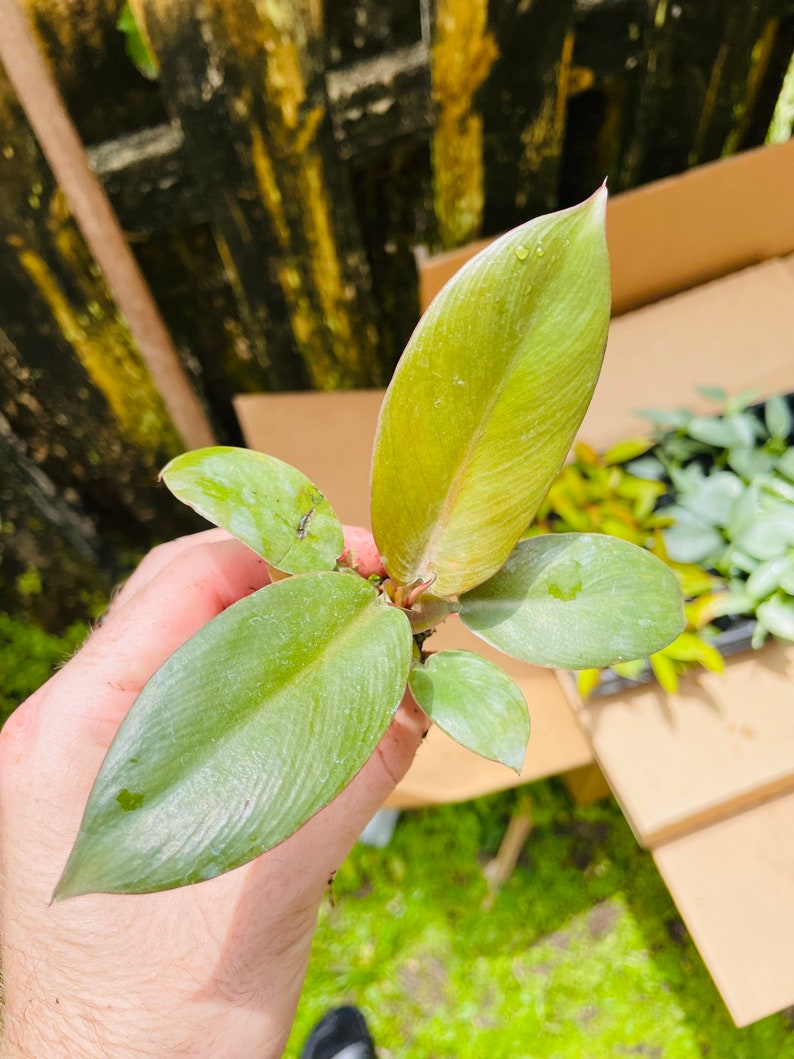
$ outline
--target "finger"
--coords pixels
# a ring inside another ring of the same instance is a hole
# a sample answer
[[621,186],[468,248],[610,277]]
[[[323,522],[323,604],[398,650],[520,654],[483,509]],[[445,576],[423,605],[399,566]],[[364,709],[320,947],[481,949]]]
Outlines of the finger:
[[370,530],[355,526],[344,526],[345,544],[345,550],[342,558],[365,578],[375,575],[381,577],[388,576]]
[[115,593],[102,620],[103,625],[109,620],[110,614],[153,579],[182,552],[198,544],[231,539],[230,535],[225,529],[213,528],[166,542],[151,549],[128,578],[122,584]]

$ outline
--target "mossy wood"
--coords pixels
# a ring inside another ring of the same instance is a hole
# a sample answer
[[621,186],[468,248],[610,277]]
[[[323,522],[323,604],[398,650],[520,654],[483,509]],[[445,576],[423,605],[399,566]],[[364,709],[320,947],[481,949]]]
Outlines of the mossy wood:
[[[75,11],[43,0],[22,2],[94,166],[107,188],[169,328],[225,442],[240,442],[230,398],[236,391],[368,384],[387,379],[418,315],[414,246],[439,248],[506,229],[541,211],[580,200],[608,174],[616,191],[762,142],[794,47],[794,20],[788,0],[730,1],[716,9],[690,0],[572,3],[467,0],[423,5],[410,0],[271,4],[137,0],[132,7],[161,64],[158,81],[145,80],[126,55],[117,0],[84,0]],[[90,517],[104,526],[124,527],[118,545],[136,547],[152,534],[172,535],[180,525],[162,517],[151,471],[174,447],[156,398],[132,369],[138,357],[101,284],[3,81],[0,326],[10,342],[2,357],[2,408],[28,457],[45,467],[61,494],[73,488]],[[89,343],[114,351],[104,362],[105,388],[85,376]]]
[[[0,320],[0,388],[8,454],[3,511],[3,534],[20,538],[3,551],[0,605],[43,617],[55,629],[71,617],[91,615],[86,599],[112,575],[114,551],[142,549],[160,537],[160,523],[168,519],[176,532],[195,526],[193,519],[168,511],[155,477],[164,457],[180,451],[181,443],[126,324],[120,316],[5,77],[0,70],[0,141],[5,172],[0,197]],[[64,601],[61,609],[15,593],[16,569],[21,562],[40,563],[43,590]],[[41,520],[40,543],[30,554],[20,541]],[[70,569],[76,578],[74,604],[66,602],[63,583]],[[100,530],[107,548],[96,554],[96,530]],[[104,567],[105,574],[88,569],[92,562]]]
[[317,6],[301,0],[258,6],[248,0],[192,6],[173,0],[136,0],[132,6],[147,31],[161,66],[161,77],[170,109],[183,128],[188,162],[209,203],[219,248],[237,297],[254,352],[266,367],[272,388],[293,388],[302,381],[288,346],[272,349],[273,319],[289,319],[292,342],[311,386],[321,389],[377,384],[380,380],[368,266],[361,247],[347,173],[337,164],[325,82],[322,25]]

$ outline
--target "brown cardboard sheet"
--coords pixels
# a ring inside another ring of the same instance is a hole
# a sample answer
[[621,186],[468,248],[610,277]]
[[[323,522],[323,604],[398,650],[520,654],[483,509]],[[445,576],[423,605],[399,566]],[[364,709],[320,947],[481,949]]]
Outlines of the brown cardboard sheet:
[[652,854],[702,957],[737,1026],[744,1026],[793,1004],[794,998],[794,794],[785,795],[657,848]]
[[641,844],[653,848],[673,835],[691,829],[784,790],[794,790],[794,648],[771,643],[760,651],[745,653],[728,660],[725,674],[704,673],[682,680],[678,694],[667,695],[656,684],[602,698],[592,698],[580,708],[579,717],[589,735],[597,759]]
[[713,411],[715,407],[694,392],[697,385],[719,386],[732,395],[755,387],[761,395],[794,386],[794,271],[780,260],[771,260],[620,317],[612,322],[602,372],[590,407],[579,432],[581,437],[600,449],[628,436],[647,433],[650,427],[637,417],[636,410],[644,408],[668,409],[686,406],[698,412]]
[[[610,198],[607,213],[607,231],[612,273],[613,311],[617,315],[764,260],[790,253],[794,247],[794,139],[783,144],[758,148]],[[485,240],[420,262],[420,294],[425,307],[454,272],[489,241]]]
[[[529,707],[533,730],[521,777],[508,768],[473,755],[434,728],[418,754],[413,766],[388,803],[405,807],[467,799],[587,765],[593,758],[591,748],[553,672],[506,658],[469,633],[455,618],[451,618],[433,635],[433,649],[457,647],[475,650],[497,660],[520,685]],[[369,526],[369,479],[370,457],[382,392],[376,390],[326,394],[316,393],[238,396],[235,406],[247,445],[285,460],[300,468],[326,495],[344,522]]]

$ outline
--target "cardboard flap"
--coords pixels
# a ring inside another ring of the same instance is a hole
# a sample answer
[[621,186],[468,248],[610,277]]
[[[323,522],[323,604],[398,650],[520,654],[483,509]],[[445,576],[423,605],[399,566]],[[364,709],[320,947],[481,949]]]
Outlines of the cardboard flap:
[[794,1000],[794,841],[794,794],[786,795],[655,849],[654,858],[701,955],[737,1026],[744,1026],[791,1005]]
[[581,707],[578,715],[589,735],[596,756],[640,843],[653,848],[666,839],[783,790],[794,789],[794,646],[769,645],[759,652],[748,652],[727,661],[725,674],[702,673],[682,680],[678,694],[668,695],[655,684],[613,696],[592,699]]
[[[745,267],[794,250],[794,139],[782,144],[754,149],[609,198],[607,217],[607,234],[612,272],[613,312],[617,315]],[[419,261],[421,306],[426,307],[441,287],[464,263],[490,241],[485,239],[457,250]]]

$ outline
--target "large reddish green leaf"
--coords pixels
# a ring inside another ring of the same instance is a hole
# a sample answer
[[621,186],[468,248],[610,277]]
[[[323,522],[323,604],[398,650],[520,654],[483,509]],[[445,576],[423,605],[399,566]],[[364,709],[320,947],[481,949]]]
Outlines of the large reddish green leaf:
[[610,286],[604,227],[606,191],[602,189],[582,205],[532,221],[497,240],[463,267],[433,302],[412,336],[384,399],[375,445],[372,476],[372,520],[376,542],[392,580],[405,585],[434,580],[433,593],[451,597],[484,581],[501,567],[532,517],[564,459],[590,400],[601,366],[610,314]]

